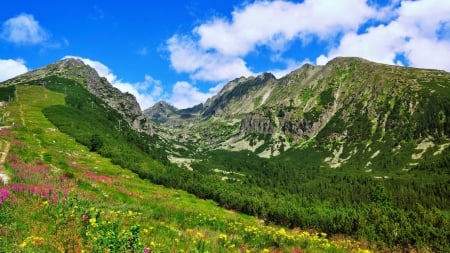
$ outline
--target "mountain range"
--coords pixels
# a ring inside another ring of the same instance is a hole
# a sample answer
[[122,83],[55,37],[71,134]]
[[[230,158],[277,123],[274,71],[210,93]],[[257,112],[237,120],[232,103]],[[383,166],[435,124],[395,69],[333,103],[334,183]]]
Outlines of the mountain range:
[[[19,93],[9,89],[19,89],[22,95],[32,91],[35,87],[54,94],[55,102],[37,101],[45,118],[56,128],[93,152],[153,183],[187,191],[201,198],[215,200],[220,206],[259,217],[266,224],[275,224],[326,232],[329,238],[341,234],[370,243],[372,249],[407,250],[411,249],[439,251],[448,251],[450,197],[450,73],[444,71],[377,64],[360,58],[337,57],[321,67],[307,64],[279,79],[267,72],[254,77],[239,77],[226,84],[219,93],[203,103],[187,109],[178,109],[164,101],[142,111],[133,94],[121,92],[89,66],[76,59],[63,60],[0,83],[0,91],[17,100]],[[14,122],[19,132],[26,127],[21,103],[20,112]],[[46,150],[41,150],[37,158],[56,167]],[[34,136],[47,131],[35,126],[28,131]],[[282,248],[283,241],[275,239],[269,248]],[[83,180],[71,163],[71,177]],[[11,124],[10,120],[4,118],[2,124]],[[98,187],[94,184],[85,189]]]

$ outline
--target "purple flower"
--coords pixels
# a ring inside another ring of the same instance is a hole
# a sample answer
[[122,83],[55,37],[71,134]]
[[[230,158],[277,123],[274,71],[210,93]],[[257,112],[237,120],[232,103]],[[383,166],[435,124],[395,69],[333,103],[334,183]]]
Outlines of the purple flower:
[[144,251],[144,253],[149,253],[152,251],[148,248],[145,248]]
[[5,200],[9,198],[10,198],[10,194],[8,190],[9,189],[3,188],[0,191],[0,205],[2,205],[4,201]]
[[5,199],[9,198],[10,197],[10,193],[9,192],[6,188],[2,188],[0,192],[0,198]]
[[83,221],[87,222],[89,219],[89,215],[88,214],[84,214],[82,217]]

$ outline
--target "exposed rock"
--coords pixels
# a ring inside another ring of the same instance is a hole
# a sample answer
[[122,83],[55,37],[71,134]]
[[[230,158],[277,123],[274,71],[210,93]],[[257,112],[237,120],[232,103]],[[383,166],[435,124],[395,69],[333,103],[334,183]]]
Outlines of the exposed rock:
[[241,122],[240,130],[241,134],[257,133],[268,134],[273,134],[276,130],[276,125],[270,118],[265,115],[264,115],[259,112],[253,112],[243,116],[243,118]]
[[[225,85],[223,89],[216,95],[206,101],[203,108],[202,115],[206,117],[213,116],[226,116],[231,114],[242,113],[247,113],[255,109],[247,103],[247,106],[243,106],[242,100],[248,100],[253,101],[254,97],[248,95],[253,90],[262,90],[264,86],[271,85],[277,79],[270,73],[263,73],[263,74],[253,77],[246,78],[242,77],[234,80]],[[239,108],[229,108],[234,100],[239,104]]]
[[179,110],[165,101],[161,101],[148,108],[142,112],[150,118],[158,122],[163,123],[167,122],[169,116],[174,114]]

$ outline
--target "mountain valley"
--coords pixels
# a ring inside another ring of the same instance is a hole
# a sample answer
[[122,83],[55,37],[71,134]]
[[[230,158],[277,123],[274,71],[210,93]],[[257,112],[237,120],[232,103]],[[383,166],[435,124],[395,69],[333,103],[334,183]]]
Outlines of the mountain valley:
[[[437,70],[419,69],[373,63],[363,59],[337,57],[324,66],[305,65],[280,79],[269,73],[234,79],[204,103],[187,109],[177,109],[163,100],[142,111],[133,95],[120,92],[80,60],[66,59],[0,83],[0,99],[8,102],[2,110],[2,142],[12,145],[4,166],[11,183],[4,182],[0,205],[0,244],[10,251],[34,252],[40,244],[45,246],[39,253],[63,249],[62,235],[56,235],[57,246],[31,232],[13,236],[13,230],[24,229],[36,221],[36,217],[21,218],[13,213],[23,206],[45,214],[39,218],[56,219],[68,234],[72,223],[79,237],[70,239],[71,253],[81,249],[102,251],[109,250],[140,252],[148,248],[155,252],[266,252],[277,251],[292,252],[403,251],[444,252],[450,250],[450,215],[450,73]],[[132,221],[148,225],[140,230],[123,216],[101,214],[107,208],[124,212],[131,210]],[[43,194],[17,189],[18,185],[27,189],[36,184]],[[59,228],[48,225],[44,234],[52,237]],[[115,222],[115,227],[98,224],[102,216],[105,222]],[[54,191],[58,191],[64,201],[52,200]],[[107,231],[116,244],[108,246]],[[119,227],[128,231],[128,235],[121,234]]]

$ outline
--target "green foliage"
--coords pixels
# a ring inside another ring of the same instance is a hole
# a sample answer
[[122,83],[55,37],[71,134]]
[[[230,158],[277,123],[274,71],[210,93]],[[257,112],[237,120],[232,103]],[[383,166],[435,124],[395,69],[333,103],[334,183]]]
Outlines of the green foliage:
[[311,122],[316,122],[319,118],[322,112],[321,108],[317,106],[304,113],[304,117],[306,121]]
[[301,93],[301,98],[300,98],[302,102],[303,105],[307,103],[306,102],[310,99],[312,95],[314,90],[312,89],[314,88],[310,87],[306,89]]
[[[450,194],[448,174],[448,155],[433,159],[416,167],[408,174],[399,172],[400,168],[411,161],[406,150],[392,156],[391,151],[400,144],[409,152],[415,147],[413,137],[431,135],[437,138],[448,136],[448,106],[445,98],[434,97],[435,105],[431,108],[426,107],[428,102],[422,102],[420,112],[412,116],[405,113],[406,103],[394,96],[390,96],[381,106],[383,111],[378,121],[383,121],[386,114],[386,129],[374,128],[366,106],[358,102],[351,119],[344,119],[341,110],[318,135],[300,150],[290,150],[271,160],[263,159],[250,152],[233,152],[218,150],[202,154],[203,160],[193,164],[194,171],[183,170],[167,163],[163,164],[150,160],[149,155],[164,162],[164,150],[157,148],[157,141],[148,136],[140,137],[127,128],[118,129],[117,122],[121,117],[74,84],[67,84],[67,106],[54,106],[43,110],[47,117],[60,129],[85,145],[90,146],[100,140],[103,144],[96,148],[98,153],[110,158],[115,163],[131,169],[142,177],[156,183],[188,191],[202,198],[216,200],[221,206],[258,216],[268,221],[288,226],[315,229],[331,234],[345,234],[366,239],[382,247],[407,247],[430,248],[435,251],[447,251],[449,233],[446,229],[449,223],[448,210],[450,203],[448,199],[442,197]],[[349,156],[354,149],[356,153],[339,169],[329,169],[323,161],[338,147],[339,143],[329,143],[330,149],[321,145],[342,132],[347,131],[343,157]],[[306,120],[313,122],[317,120],[323,108],[333,102],[332,88],[319,93],[319,104],[304,115]],[[366,163],[378,149],[380,154],[370,160],[379,178],[365,172]],[[262,110],[272,119],[276,112],[266,106]],[[267,138],[256,134],[249,137],[253,143]],[[223,174],[212,171],[213,167],[226,172],[227,179],[223,179]],[[199,239],[196,245],[196,249],[207,249]],[[418,118],[416,129],[408,124]],[[271,241],[275,247],[282,242],[277,239]],[[312,88],[310,94],[304,92],[306,101],[312,96]],[[92,100],[97,106],[95,111],[89,106]],[[60,87],[49,86],[54,90],[65,91]],[[428,174],[430,166],[438,173]],[[371,144],[372,151],[367,149],[366,143]],[[217,124],[219,132],[224,128]],[[212,137],[205,131],[205,137]],[[386,179],[382,173],[389,173]],[[399,143],[400,138],[405,140]]]
[[0,101],[9,101],[9,100],[14,98],[14,95],[16,87],[14,86],[7,86],[5,87],[0,87]]
[[263,96],[262,98],[262,96],[258,96],[254,101],[253,103],[253,107],[256,108],[260,106],[262,101]]
[[321,92],[319,96],[319,100],[318,104],[322,106],[326,107],[330,105],[334,102],[334,89],[331,87]]
[[[0,210],[0,247],[2,252],[200,252],[266,252],[277,251],[290,252],[302,250],[309,252],[345,252],[361,250],[359,244],[353,240],[330,240],[325,234],[262,224],[259,219],[219,208],[215,202],[201,200],[186,192],[152,184],[139,178],[128,170],[112,164],[110,160],[92,152],[56,129],[42,114],[42,108],[64,104],[63,95],[52,92],[42,87],[18,86],[21,100],[8,106],[14,120],[19,121],[20,114],[15,112],[22,111],[26,116],[24,124],[12,129],[4,129],[1,133],[0,145],[10,141],[11,147],[5,166],[12,179],[9,184],[0,186],[1,201]],[[141,166],[155,175],[162,174],[163,167],[159,167]],[[44,160],[41,156],[43,151],[52,156],[51,160]],[[174,168],[168,170],[187,173],[191,172]],[[233,197],[225,193],[226,198]]]
[[103,141],[102,141],[100,136],[97,134],[93,134],[90,139],[90,141],[89,148],[91,152],[95,152],[100,150],[103,145]]

